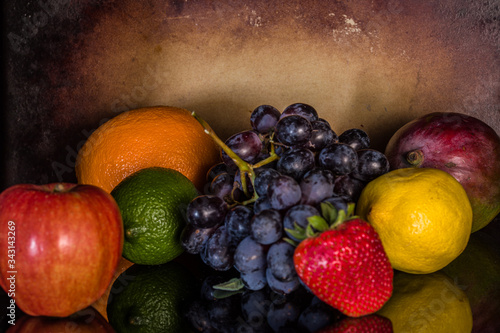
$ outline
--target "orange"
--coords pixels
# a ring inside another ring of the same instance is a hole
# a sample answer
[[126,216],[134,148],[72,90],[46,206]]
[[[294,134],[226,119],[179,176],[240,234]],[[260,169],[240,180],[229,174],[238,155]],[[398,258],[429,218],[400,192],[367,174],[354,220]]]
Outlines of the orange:
[[75,171],[79,183],[96,185],[109,193],[125,178],[135,172],[148,167],[162,167],[177,170],[190,180],[198,189],[202,189],[205,181],[206,173],[209,168],[220,161],[220,153],[219,149],[195,118],[186,109],[164,106],[156,106],[131,110],[120,114],[103,124],[95,131],[89,137],[78,153]]

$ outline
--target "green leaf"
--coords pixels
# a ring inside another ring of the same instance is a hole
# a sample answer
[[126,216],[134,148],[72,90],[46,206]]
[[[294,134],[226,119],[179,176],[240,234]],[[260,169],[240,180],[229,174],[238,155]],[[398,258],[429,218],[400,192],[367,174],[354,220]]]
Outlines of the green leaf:
[[221,299],[225,298],[238,294],[243,293],[243,289],[241,290],[230,291],[224,290],[217,290],[217,289],[213,291],[213,294],[216,299]]
[[294,229],[285,228],[285,231],[291,236],[299,240],[303,240],[306,238],[307,238],[305,230],[301,228],[301,231]]
[[297,242],[289,238],[285,237],[284,236],[283,240],[293,246],[295,247],[299,244]]
[[297,222],[294,222],[294,230],[296,230],[297,231],[305,234],[305,229],[300,226]]
[[321,212],[322,216],[325,218],[329,225],[330,225],[336,220],[338,213],[336,208],[329,202],[323,202],[320,204]]
[[311,225],[315,230],[320,231],[324,231],[328,229],[329,227],[329,225],[326,220],[321,217],[321,216],[316,215],[314,216],[308,217],[307,220],[309,222],[308,229]]
[[338,215],[336,219],[332,225],[331,224],[331,228],[334,228],[343,223],[346,219],[346,212],[343,210],[339,210],[338,213]]
[[355,203],[350,202],[352,203],[348,203],[347,210],[347,217],[351,217],[354,216],[355,210]]
[[241,279],[237,278],[233,278],[228,281],[213,286],[213,288],[217,290],[228,291],[236,291],[241,290],[245,287]]
[[307,228],[306,229],[306,235],[307,237],[311,237],[315,236],[316,232],[311,225],[312,224],[308,224]]

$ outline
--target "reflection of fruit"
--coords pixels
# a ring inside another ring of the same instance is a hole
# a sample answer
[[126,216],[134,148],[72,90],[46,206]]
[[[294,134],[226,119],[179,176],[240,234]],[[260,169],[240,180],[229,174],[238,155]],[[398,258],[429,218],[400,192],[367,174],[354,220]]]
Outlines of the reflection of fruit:
[[466,295],[448,276],[441,272],[437,272],[430,274],[410,274],[402,272],[396,272],[394,278],[394,288],[392,297],[377,314],[388,318],[392,321],[394,332],[410,332],[449,333],[471,332],[472,326],[472,317],[470,305]]
[[411,167],[438,168],[451,174],[462,184],[469,197],[474,213],[472,232],[479,230],[488,224],[500,211],[500,138],[491,127],[478,119],[464,114],[436,112],[422,116],[408,123],[398,130],[389,141],[385,152],[389,160],[392,169]]
[[110,324],[93,308],[89,307],[73,314],[71,316],[62,318],[40,317],[24,316],[15,322],[15,326],[11,326],[7,332],[8,333],[43,333],[66,332],[93,333],[114,333],[114,331]]
[[384,317],[376,315],[370,315],[357,318],[348,317],[334,324],[329,327],[321,329],[318,333],[357,333],[355,332],[363,333],[367,332],[386,333],[390,333],[394,332],[392,324],[390,320]]
[[180,236],[185,224],[183,212],[191,200],[196,197],[198,193],[192,182],[176,170],[156,167],[140,170],[129,176],[117,185],[111,193],[120,208],[124,226],[125,238],[123,250],[123,256],[127,259],[138,264],[155,265],[167,262],[179,256],[183,251],[180,240]]
[[[106,306],[107,306],[108,301],[118,292],[122,289],[112,289],[113,284],[116,280],[128,268],[133,265],[133,263],[122,257],[115,272],[112,280],[107,289],[101,297],[91,305],[107,320]],[[124,285],[128,283],[128,281],[122,279],[122,284]]]
[[[316,216],[307,220],[315,230],[320,230],[319,234],[301,241],[296,248],[294,254],[294,264],[298,275],[305,285],[321,300],[351,317],[357,317],[377,312],[391,295],[392,287],[393,271],[379,237],[372,226],[359,218],[349,218],[343,222],[341,217],[331,228],[324,219],[325,231],[312,219],[321,220],[320,216]],[[335,209],[331,208],[333,213]]]
[[207,170],[221,159],[219,150],[212,141],[207,139],[202,127],[190,114],[188,110],[170,107],[150,107],[125,112],[113,118],[102,125],[90,136],[78,154],[75,170],[79,183],[96,185],[109,192],[121,181],[127,176],[138,170],[149,167],[162,167],[175,169],[183,174],[193,182],[200,190],[203,185]]
[[133,265],[123,273],[128,283],[124,285],[118,278],[112,286],[122,291],[113,295],[107,307],[107,311],[109,322],[118,333],[125,332],[145,332],[149,333],[160,332],[188,332],[183,315],[185,309],[193,300],[199,291],[197,283],[190,271],[180,264],[175,262],[170,262],[165,264],[152,266]]
[[473,326],[473,332],[488,333],[500,332],[500,321],[497,319],[500,314],[500,246],[497,239],[498,231],[493,228],[495,223],[500,222],[500,215],[497,221],[493,220],[488,226],[472,235],[466,248],[462,254],[442,270],[453,279],[459,285],[463,288],[469,299],[474,319]]
[[472,220],[472,211],[470,203],[462,186],[449,174],[441,170],[428,168],[406,168],[392,171],[379,177],[371,182],[364,188],[357,205],[357,213],[362,218],[372,224],[379,234],[392,266],[396,269],[410,273],[431,273],[444,267],[459,255],[465,248],[470,236]]
[[[1,252],[1,275],[0,284],[8,292],[12,283],[7,284],[7,277],[11,277],[10,271],[16,270],[14,284],[16,305],[28,314],[64,317],[90,305],[104,293],[110,282],[120,259],[123,243],[123,226],[118,206],[111,196],[98,187],[63,183],[43,185],[16,185],[9,188],[0,195],[0,227],[4,236],[0,238]],[[9,259],[8,245],[15,248]],[[7,237],[7,231],[11,232],[12,239]]]

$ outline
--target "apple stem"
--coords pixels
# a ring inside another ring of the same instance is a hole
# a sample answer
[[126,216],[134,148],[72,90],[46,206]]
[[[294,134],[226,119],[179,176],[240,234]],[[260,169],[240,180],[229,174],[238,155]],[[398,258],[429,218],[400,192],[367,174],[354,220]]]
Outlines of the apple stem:
[[63,184],[59,183],[58,183],[54,186],[53,191],[53,192],[58,193],[64,192],[65,190],[65,188]]
[[423,150],[418,149],[416,150],[414,150],[407,153],[406,158],[407,162],[413,166],[420,166],[424,161],[424,155],[422,151]]

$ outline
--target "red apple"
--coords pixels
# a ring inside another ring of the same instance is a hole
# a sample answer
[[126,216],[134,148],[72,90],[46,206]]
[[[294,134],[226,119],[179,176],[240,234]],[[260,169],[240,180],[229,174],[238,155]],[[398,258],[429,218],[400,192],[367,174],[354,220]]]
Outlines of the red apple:
[[95,186],[64,183],[55,183],[44,185],[31,185],[27,184],[15,185],[0,193],[0,285],[12,298],[17,306],[26,313],[33,316],[65,317],[87,307],[95,301],[104,293],[111,281],[121,257],[123,242],[123,226],[119,208],[110,194]]
[[90,307],[77,312],[69,317],[59,318],[38,316],[36,317],[26,315],[20,318],[15,325],[9,327],[6,333],[46,333],[67,332],[90,333],[113,333],[115,332],[111,326],[96,310]]
[[484,227],[500,213],[500,137],[492,128],[477,118],[463,114],[451,112],[435,112],[418,118],[406,124],[397,131],[388,142],[385,152],[390,164],[391,169],[410,167],[424,167],[440,169],[449,173],[464,187],[472,206],[473,212],[473,218],[472,233]]

